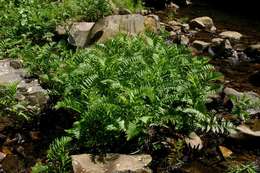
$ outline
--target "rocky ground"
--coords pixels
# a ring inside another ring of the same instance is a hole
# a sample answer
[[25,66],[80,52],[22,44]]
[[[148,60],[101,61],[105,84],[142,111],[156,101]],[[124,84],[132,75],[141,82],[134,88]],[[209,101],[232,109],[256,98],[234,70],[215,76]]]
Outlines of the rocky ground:
[[[144,11],[140,14],[128,14],[130,11],[125,10],[117,12],[122,15],[115,15],[109,16],[95,23],[83,22],[71,23],[67,26],[57,26],[57,35],[64,36],[69,32],[68,42],[72,45],[80,48],[90,46],[96,42],[101,43],[121,32],[126,33],[130,35],[143,33],[147,30],[158,33],[161,27],[170,32],[170,35],[167,41],[170,45],[174,43],[189,47],[194,55],[204,55],[212,57],[212,63],[224,73],[227,71],[227,78],[222,81],[225,86],[219,94],[209,97],[209,106],[214,106],[215,111],[219,111],[225,114],[225,110],[234,104],[227,96],[232,96],[239,99],[245,96],[254,102],[260,99],[260,81],[260,73],[259,69],[260,57],[260,44],[243,44],[243,38],[245,35],[234,30],[218,31],[218,26],[210,16],[203,16],[195,18],[185,22],[177,18],[173,20],[165,19],[163,13],[156,11],[153,14],[148,11]],[[212,170],[205,168],[210,165],[215,168],[221,165],[225,167],[227,163],[232,162],[226,158],[233,157],[238,160],[241,156],[247,157],[251,154],[251,158],[241,159],[253,161],[259,163],[259,153],[249,153],[257,148],[247,150],[246,148],[249,142],[257,145],[260,141],[260,134],[259,117],[260,109],[248,110],[248,112],[252,117],[250,124],[241,124],[237,126],[235,131],[228,136],[217,136],[218,139],[201,134],[191,133],[189,137],[185,138],[186,152],[185,156],[192,158],[203,158],[196,160],[200,163],[190,162],[196,166],[183,165],[171,167],[168,162],[164,167],[163,165],[164,161],[163,154],[158,157],[158,163],[152,160],[151,155],[125,155],[113,154],[100,158],[93,158],[98,160],[98,164],[93,164],[93,159],[90,155],[86,154],[76,155],[72,156],[74,173],[86,172],[90,173],[117,172],[152,172],[148,165],[154,165],[153,169],[159,172],[172,172],[176,171],[185,172],[206,172]],[[32,153],[39,151],[40,143],[46,139],[46,132],[34,128],[33,126],[26,129],[11,131],[12,125],[12,119],[6,118],[1,118],[0,123],[0,138],[1,146],[0,159],[3,170],[2,172],[27,172],[21,170],[25,167],[32,166],[30,161],[39,157],[40,153]],[[17,99],[22,102],[26,102],[26,109],[34,113],[44,112],[48,108],[49,98],[46,90],[42,88],[38,80],[28,75],[23,67],[22,62],[18,60],[11,60],[8,59],[0,61],[0,84],[18,83],[18,88]],[[221,69],[222,67],[233,68],[241,68],[247,65],[255,67],[242,79],[247,78],[246,88],[242,86],[244,79],[237,83],[240,77],[233,74],[228,73],[228,69]],[[165,141],[165,145],[176,147],[176,140],[178,138],[169,138]],[[217,160],[205,161],[206,156],[218,151],[216,155]],[[178,11],[180,7],[175,4],[169,4],[167,10]],[[195,150],[205,150],[201,157],[197,157]],[[65,128],[54,126],[55,131]],[[226,114],[226,118],[234,118],[232,115]],[[154,157],[159,153],[150,153]],[[215,141],[214,149],[210,148]],[[236,142],[242,146],[235,146]],[[234,83],[231,78],[236,79]],[[185,4],[190,4],[189,0]],[[104,162],[99,162],[101,158]],[[219,169],[219,173],[224,169]],[[204,34],[205,38],[200,36]],[[245,89],[250,91],[243,91]]]

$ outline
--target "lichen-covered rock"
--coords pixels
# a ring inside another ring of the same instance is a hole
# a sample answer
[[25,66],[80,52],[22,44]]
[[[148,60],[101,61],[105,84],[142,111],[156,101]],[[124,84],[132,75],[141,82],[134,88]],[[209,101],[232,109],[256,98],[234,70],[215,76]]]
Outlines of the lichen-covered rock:
[[160,25],[158,19],[158,17],[154,15],[150,15],[146,17],[145,17],[139,14],[132,14],[130,15],[115,15],[109,16],[99,20],[99,21],[95,23],[95,24],[91,30],[89,35],[87,39],[87,42],[89,45],[95,42],[103,43],[104,42],[120,33],[124,33],[130,35],[134,35],[142,33],[144,33],[146,29],[147,29],[151,31],[156,32]]
[[93,156],[89,154],[83,154],[79,155],[73,155],[72,158],[72,162],[74,173],[151,173],[152,171],[148,168],[148,164],[152,161],[152,159],[150,155],[134,155],[112,154],[108,154],[105,156]]

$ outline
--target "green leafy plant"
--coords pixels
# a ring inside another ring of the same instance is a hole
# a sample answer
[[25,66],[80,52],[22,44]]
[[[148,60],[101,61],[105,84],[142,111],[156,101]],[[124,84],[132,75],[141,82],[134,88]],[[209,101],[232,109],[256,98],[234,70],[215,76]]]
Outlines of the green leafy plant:
[[255,164],[254,163],[250,163],[248,164],[241,164],[234,166],[230,168],[229,167],[228,173],[257,173],[256,171],[257,169]]
[[144,7],[143,8],[143,4],[142,0],[122,0],[124,1],[118,0],[111,0],[113,5],[114,3],[115,5],[115,6],[119,8],[123,8],[131,10],[133,12],[141,11]]
[[231,100],[233,104],[233,106],[232,113],[239,116],[240,119],[244,121],[250,118],[250,110],[259,109],[260,107],[259,108],[260,103],[260,99],[253,96],[250,96],[246,94],[242,94],[241,97],[231,96]]
[[[63,64],[63,69],[58,70],[56,78],[57,86],[63,86],[59,90],[62,96],[61,100],[56,106],[57,109],[62,108],[73,110],[80,115],[73,129],[69,130],[76,137],[86,146],[90,147],[108,144],[124,132],[129,140],[146,133],[146,128],[153,124],[168,126],[174,126],[176,130],[185,131],[200,129],[213,117],[206,111],[205,102],[209,94],[213,92],[217,87],[212,83],[222,75],[215,72],[212,66],[208,64],[208,59],[202,57],[192,58],[190,52],[185,48],[174,45],[168,45],[158,36],[151,35],[149,36],[140,36],[129,38],[125,36],[120,36],[103,44],[99,44],[87,50],[79,50]],[[220,132],[223,130],[216,130],[215,133]]]
[[0,116],[11,116],[16,117],[20,119],[29,119],[29,115],[28,117],[29,112],[26,109],[26,103],[23,102],[19,102],[16,100],[17,84],[12,84],[8,85],[0,85]]
[[67,173],[71,172],[71,158],[69,155],[70,150],[69,149],[71,140],[73,140],[69,137],[60,137],[62,138],[55,139],[52,144],[51,144],[47,153],[47,162],[46,164],[38,163],[32,168],[32,173]]

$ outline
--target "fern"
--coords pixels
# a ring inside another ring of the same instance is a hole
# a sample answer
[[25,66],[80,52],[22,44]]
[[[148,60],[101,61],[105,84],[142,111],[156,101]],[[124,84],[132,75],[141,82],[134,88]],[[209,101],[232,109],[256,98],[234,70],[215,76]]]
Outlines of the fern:
[[49,149],[47,153],[48,163],[48,168],[50,173],[66,173],[70,172],[71,168],[71,159],[69,155],[69,149],[70,143],[72,139],[69,137],[62,137],[58,139],[55,139],[53,143],[51,144]]

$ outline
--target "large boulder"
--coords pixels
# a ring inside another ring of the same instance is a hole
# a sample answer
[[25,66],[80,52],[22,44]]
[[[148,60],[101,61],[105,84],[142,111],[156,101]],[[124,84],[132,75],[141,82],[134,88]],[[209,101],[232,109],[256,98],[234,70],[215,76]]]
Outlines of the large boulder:
[[211,18],[207,16],[202,16],[204,17],[199,17],[191,20],[190,23],[191,30],[192,29],[200,29],[211,32],[215,32],[216,30],[216,26],[215,28],[214,23],[212,19],[213,18]]
[[21,68],[22,66],[22,62],[15,60],[5,59],[7,60],[0,60],[0,85],[9,85],[15,83],[17,84],[17,97],[18,101],[24,101],[28,103],[28,108],[35,110],[39,110],[39,111],[45,107],[47,103],[49,98],[46,90],[43,89],[40,85],[38,80],[36,79],[30,79],[26,78],[26,73],[25,69]]
[[94,25],[96,23],[92,22],[75,22],[77,23],[73,23],[71,27],[70,26],[68,42],[72,45],[79,47],[84,47],[86,44],[87,38],[89,33],[91,29]]
[[150,30],[154,32],[157,32],[160,26],[158,17],[154,15],[145,17],[139,14],[134,14],[130,15],[115,15],[109,16],[99,20],[99,21],[95,23],[88,36],[87,41],[88,44],[93,44],[91,43],[97,42],[102,43],[120,33],[124,33],[129,35],[133,35],[143,33],[147,30],[146,29]]
[[152,160],[151,156],[149,155],[134,155],[112,154],[108,154],[105,156],[93,156],[89,154],[82,154],[80,155],[73,155],[72,157],[72,161],[73,169],[74,173],[151,173],[152,171],[147,167],[148,165]]

